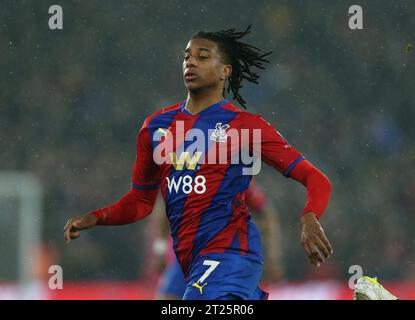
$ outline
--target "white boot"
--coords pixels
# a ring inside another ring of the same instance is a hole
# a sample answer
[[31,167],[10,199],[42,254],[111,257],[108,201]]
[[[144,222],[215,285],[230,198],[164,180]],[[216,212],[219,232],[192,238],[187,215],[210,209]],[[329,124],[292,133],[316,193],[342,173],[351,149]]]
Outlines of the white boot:
[[365,276],[358,280],[354,292],[354,300],[398,300],[398,298],[393,295],[389,292],[379,283],[378,284],[377,278],[372,278]]

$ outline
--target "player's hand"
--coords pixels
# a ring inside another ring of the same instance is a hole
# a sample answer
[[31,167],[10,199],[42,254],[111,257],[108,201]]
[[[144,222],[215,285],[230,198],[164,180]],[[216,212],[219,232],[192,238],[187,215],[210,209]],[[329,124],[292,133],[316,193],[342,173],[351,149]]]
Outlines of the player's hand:
[[64,236],[67,243],[71,242],[70,241],[70,240],[78,238],[80,235],[80,231],[86,229],[88,229],[93,227],[97,224],[98,218],[94,215],[90,214],[86,214],[77,217],[73,217],[68,220],[64,228]]
[[305,251],[309,259],[310,263],[318,267],[327,259],[328,259],[333,252],[332,247],[314,213],[309,213],[301,217],[302,228],[301,233],[301,244]]

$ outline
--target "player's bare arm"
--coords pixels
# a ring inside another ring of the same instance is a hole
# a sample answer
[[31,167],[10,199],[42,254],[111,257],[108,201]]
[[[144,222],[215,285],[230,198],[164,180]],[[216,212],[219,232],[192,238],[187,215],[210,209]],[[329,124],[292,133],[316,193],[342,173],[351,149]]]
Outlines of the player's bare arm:
[[136,160],[135,160],[131,185],[130,190],[120,199],[116,202],[108,206],[91,211],[86,214],[77,217],[73,217],[69,219],[64,229],[65,240],[69,243],[71,239],[79,238],[81,230],[89,229],[97,225],[121,225],[133,223],[146,217],[152,212],[157,197],[159,185],[158,169],[153,161],[152,154],[149,150],[148,131],[145,123],[140,130],[137,140]]

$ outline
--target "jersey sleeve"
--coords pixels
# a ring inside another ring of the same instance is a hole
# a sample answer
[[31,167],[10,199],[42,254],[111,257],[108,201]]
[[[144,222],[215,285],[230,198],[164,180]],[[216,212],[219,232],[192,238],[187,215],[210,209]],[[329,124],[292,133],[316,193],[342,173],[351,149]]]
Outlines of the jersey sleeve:
[[254,115],[253,119],[249,121],[252,129],[259,129],[261,133],[260,138],[261,136],[260,142],[253,138],[252,147],[256,152],[260,152],[261,160],[270,165],[276,169],[285,176],[289,177],[292,170],[299,162],[305,159],[305,156],[292,146],[288,142],[271,124],[258,115]]
[[318,218],[322,215],[327,207],[330,198],[332,186],[329,179],[306,159],[303,154],[290,145],[284,137],[268,122],[258,115],[250,121],[252,123],[251,128],[261,130],[261,138],[258,142],[253,139],[253,149],[257,152],[261,152],[261,160],[272,166],[287,177],[291,177],[300,182],[307,188],[307,201],[303,211],[303,215],[311,212],[315,213]]
[[151,138],[149,129],[147,125],[147,121],[145,121],[139,132],[137,140],[136,155],[136,159],[134,164],[132,180],[132,187],[139,190],[158,189],[160,185],[160,167],[154,162],[153,157],[153,152]]
[[325,211],[328,205],[330,198],[332,189],[332,185],[328,177],[322,172],[313,165],[307,160],[300,163],[295,167],[291,173],[291,177],[296,180],[302,183],[306,187],[307,191],[307,201],[303,211],[303,215],[311,212],[315,213],[317,218],[321,217]]

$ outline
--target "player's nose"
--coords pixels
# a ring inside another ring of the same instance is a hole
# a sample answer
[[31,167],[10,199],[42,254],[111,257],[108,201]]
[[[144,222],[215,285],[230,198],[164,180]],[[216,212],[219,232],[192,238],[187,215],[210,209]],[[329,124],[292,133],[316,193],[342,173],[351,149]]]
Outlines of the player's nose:
[[193,57],[189,57],[185,62],[185,64],[186,68],[193,67],[197,66],[197,63],[195,58]]

